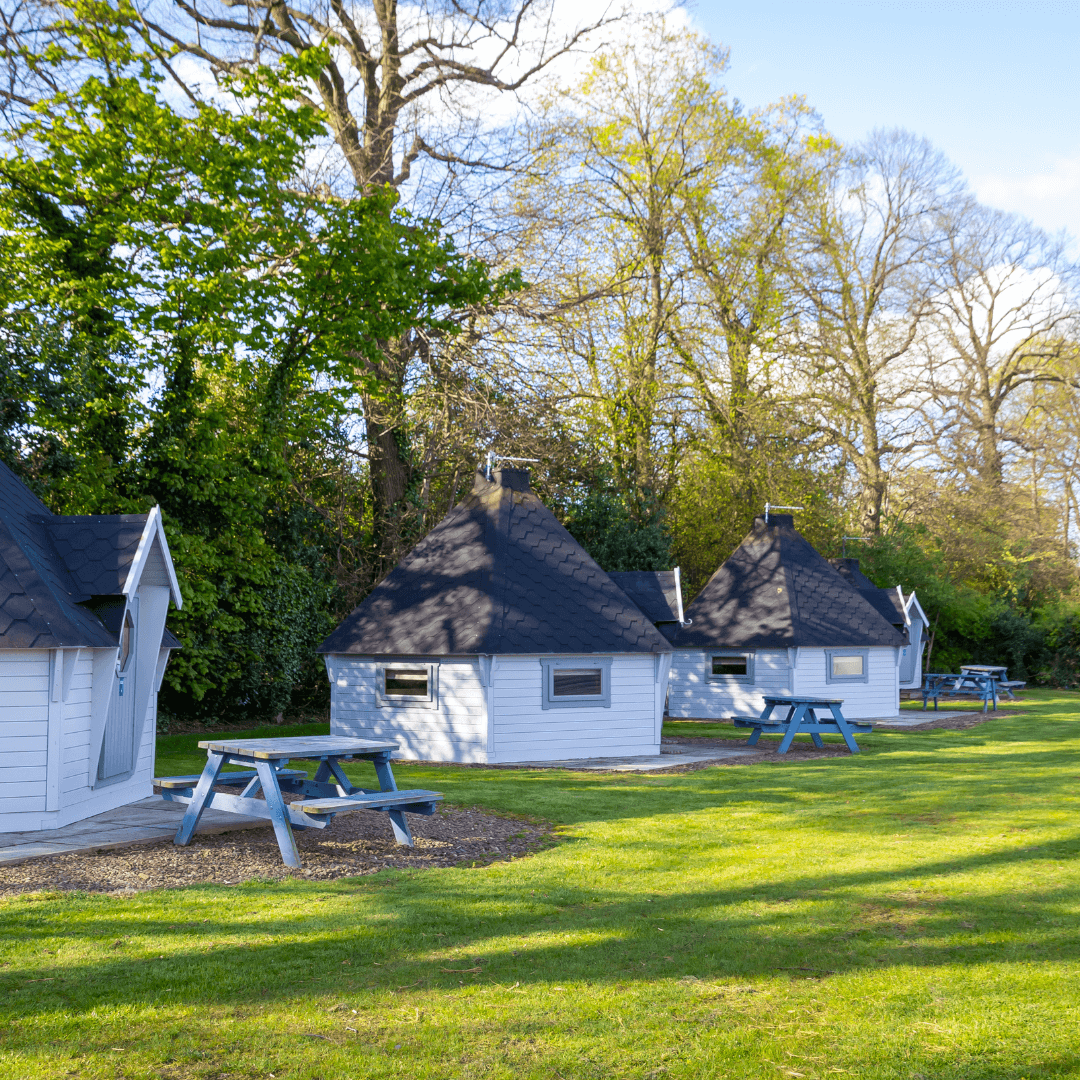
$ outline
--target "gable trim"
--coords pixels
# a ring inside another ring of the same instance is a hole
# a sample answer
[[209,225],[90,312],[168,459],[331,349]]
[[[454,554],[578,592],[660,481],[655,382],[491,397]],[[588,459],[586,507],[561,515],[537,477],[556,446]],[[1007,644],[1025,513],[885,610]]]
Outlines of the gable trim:
[[149,513],[141,538],[122,590],[125,596],[131,596],[137,588],[155,539],[159,540],[169,582],[171,599],[178,610],[182,608],[182,597],[165,534],[159,505],[155,505]]

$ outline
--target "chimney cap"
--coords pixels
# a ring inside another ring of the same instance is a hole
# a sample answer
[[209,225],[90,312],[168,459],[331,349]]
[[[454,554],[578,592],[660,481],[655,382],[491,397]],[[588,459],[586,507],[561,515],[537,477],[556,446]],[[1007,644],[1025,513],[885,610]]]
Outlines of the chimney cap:
[[486,477],[484,468],[478,468],[474,490],[490,490],[493,486],[523,492],[530,492],[530,474],[528,469],[503,467],[492,470],[490,481]]

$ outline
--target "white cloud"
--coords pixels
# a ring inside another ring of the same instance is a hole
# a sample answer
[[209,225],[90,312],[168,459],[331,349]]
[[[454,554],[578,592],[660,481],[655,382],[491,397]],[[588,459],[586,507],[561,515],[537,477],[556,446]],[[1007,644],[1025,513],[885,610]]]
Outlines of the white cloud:
[[1021,213],[1052,233],[1064,228],[1073,238],[1075,243],[1080,237],[1080,150],[1070,155],[1053,157],[1048,166],[1040,170],[999,172],[974,176],[972,184],[979,198],[986,203],[1004,210]]

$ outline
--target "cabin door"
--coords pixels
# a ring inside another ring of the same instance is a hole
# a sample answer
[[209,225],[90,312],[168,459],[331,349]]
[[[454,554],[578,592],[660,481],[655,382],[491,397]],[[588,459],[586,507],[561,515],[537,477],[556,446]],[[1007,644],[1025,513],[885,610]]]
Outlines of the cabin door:
[[922,649],[922,622],[913,622],[909,629],[910,643],[904,648],[901,659],[899,680],[902,685],[912,683],[916,678],[916,665]]
[[124,614],[120,634],[120,647],[115,680],[107,718],[98,773],[98,780],[108,780],[131,772],[134,766],[135,737],[136,733],[135,694],[137,598],[132,598]]

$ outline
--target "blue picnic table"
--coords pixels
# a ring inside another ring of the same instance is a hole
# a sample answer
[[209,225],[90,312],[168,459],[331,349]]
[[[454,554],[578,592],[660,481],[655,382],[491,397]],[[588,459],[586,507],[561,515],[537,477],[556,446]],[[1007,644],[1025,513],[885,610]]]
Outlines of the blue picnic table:
[[926,711],[928,700],[932,698],[934,702],[934,711],[938,711],[939,698],[943,696],[950,697],[974,697],[982,700],[984,714],[992,702],[994,712],[997,710],[997,697],[998,681],[989,674],[971,670],[962,670],[960,674],[946,673],[924,673],[922,687],[923,711]]
[[[763,732],[783,734],[777,753],[788,752],[796,734],[809,733],[815,746],[821,748],[823,744],[820,733],[841,734],[851,754],[860,752],[853,735],[857,732],[866,733],[872,730],[872,725],[845,720],[842,711],[843,699],[832,699],[786,696],[765,696],[763,712],[757,718],[733,717],[735,727],[754,728],[753,733],[747,741],[747,745],[755,745]],[[782,714],[774,718],[772,713],[779,709]]]
[[[398,790],[389,762],[398,745],[392,742],[333,736],[306,737],[201,741],[198,745],[207,751],[207,763],[200,775],[155,778],[154,783],[165,800],[189,804],[173,842],[183,847],[189,843],[203,811],[207,807],[247,816],[267,818],[272,824],[285,865],[301,867],[293,829],[325,828],[337,813],[364,809],[386,812],[399,845],[414,845],[405,813],[431,815],[444,796],[431,790]],[[359,758],[373,762],[380,787],[378,791],[354,787],[339,763]],[[285,769],[291,760],[316,760],[320,763],[312,780],[305,771]],[[226,764],[245,766],[251,771],[222,772]],[[222,786],[240,786],[239,795],[213,789]],[[286,803],[282,792],[299,794],[302,798]]]
[[1009,680],[1007,673],[1007,667],[1003,665],[960,665],[961,674],[978,674],[989,675],[994,681],[996,693],[999,699],[1004,696],[1016,701],[1014,690],[1022,690],[1026,688],[1026,680]]

